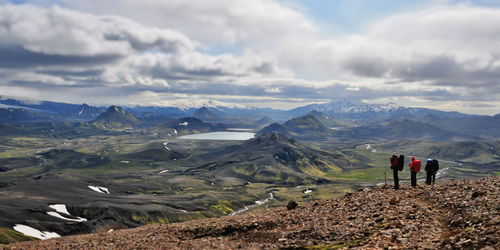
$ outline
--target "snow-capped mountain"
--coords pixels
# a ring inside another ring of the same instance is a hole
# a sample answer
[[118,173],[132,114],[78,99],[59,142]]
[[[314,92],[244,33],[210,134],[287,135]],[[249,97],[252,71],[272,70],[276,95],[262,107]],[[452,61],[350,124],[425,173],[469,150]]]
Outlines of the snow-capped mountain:
[[377,112],[393,112],[397,110],[404,109],[413,109],[411,108],[402,107],[392,103],[386,104],[356,104],[351,102],[347,100],[342,100],[340,101],[321,104],[313,104],[301,107],[291,110],[293,112],[309,112],[315,110],[315,111],[332,113],[330,112],[339,113],[354,113]]
[[350,120],[370,120],[393,119],[401,120],[402,119],[413,119],[431,115],[442,117],[457,118],[469,116],[468,115],[456,112],[448,112],[424,108],[407,107],[399,106],[393,103],[385,104],[361,104],[353,103],[347,100],[339,101],[321,104],[313,104],[293,109],[288,112],[293,116],[299,116],[304,115],[312,111],[318,111],[326,114],[334,118],[340,118]]
[[204,107],[210,108],[227,109],[251,109],[251,107],[246,106],[233,103],[226,102],[210,99],[211,100],[201,99],[177,99],[175,100],[163,101],[154,106],[159,107],[174,107],[178,109],[183,111],[187,111],[191,109],[198,109]]

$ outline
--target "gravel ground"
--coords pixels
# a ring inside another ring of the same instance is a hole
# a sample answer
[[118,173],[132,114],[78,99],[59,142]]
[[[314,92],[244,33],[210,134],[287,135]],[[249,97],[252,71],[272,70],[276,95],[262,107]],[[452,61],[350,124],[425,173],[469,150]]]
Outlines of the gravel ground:
[[295,209],[289,210],[285,207],[271,208],[233,216],[190,221],[181,223],[154,225],[105,233],[64,237],[50,240],[26,242],[0,247],[7,249],[202,249],[239,249],[300,248],[305,247],[322,249],[341,248],[377,249],[382,248],[407,249],[500,249],[500,177],[452,181],[431,186],[421,184],[416,189],[404,184],[400,190],[394,190],[389,187],[367,188],[334,200],[325,200],[302,203]]

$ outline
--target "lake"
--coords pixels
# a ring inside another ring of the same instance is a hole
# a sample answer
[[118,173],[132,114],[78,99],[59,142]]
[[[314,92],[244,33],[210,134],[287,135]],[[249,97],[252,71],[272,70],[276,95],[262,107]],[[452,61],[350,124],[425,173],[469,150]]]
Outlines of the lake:
[[247,132],[236,132],[227,131],[223,132],[216,132],[202,133],[183,136],[182,136],[178,138],[185,139],[206,140],[248,140],[252,138],[254,138],[255,133]]

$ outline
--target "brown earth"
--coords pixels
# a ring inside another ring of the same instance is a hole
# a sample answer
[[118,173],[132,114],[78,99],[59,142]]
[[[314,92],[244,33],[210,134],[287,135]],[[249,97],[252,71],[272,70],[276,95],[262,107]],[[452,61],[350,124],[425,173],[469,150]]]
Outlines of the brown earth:
[[422,184],[415,189],[403,184],[401,190],[393,190],[389,187],[369,188],[353,193],[349,193],[340,199],[316,201],[299,204],[297,208],[288,211],[286,207],[271,208],[239,215],[169,224],[154,225],[105,233],[64,237],[56,239],[19,243],[3,247],[7,249],[207,249],[223,249],[300,248],[325,249],[348,248],[373,249],[384,248],[411,249],[500,249],[500,177],[454,181],[431,186]]

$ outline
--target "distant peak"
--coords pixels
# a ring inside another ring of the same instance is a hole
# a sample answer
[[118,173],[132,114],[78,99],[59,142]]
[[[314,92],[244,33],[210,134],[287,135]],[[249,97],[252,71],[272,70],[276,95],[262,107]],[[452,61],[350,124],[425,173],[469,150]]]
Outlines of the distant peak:
[[278,132],[272,132],[261,136],[259,136],[253,139],[250,140],[252,140],[256,143],[274,144],[279,143],[284,144],[282,143],[289,144],[295,144],[296,141],[294,139],[286,137],[286,136]]
[[199,108],[194,112],[197,113],[211,113],[211,112],[208,107],[204,106],[203,106]]
[[123,108],[119,106],[113,105],[109,107],[107,111],[110,112],[118,112],[122,113],[123,112]]

